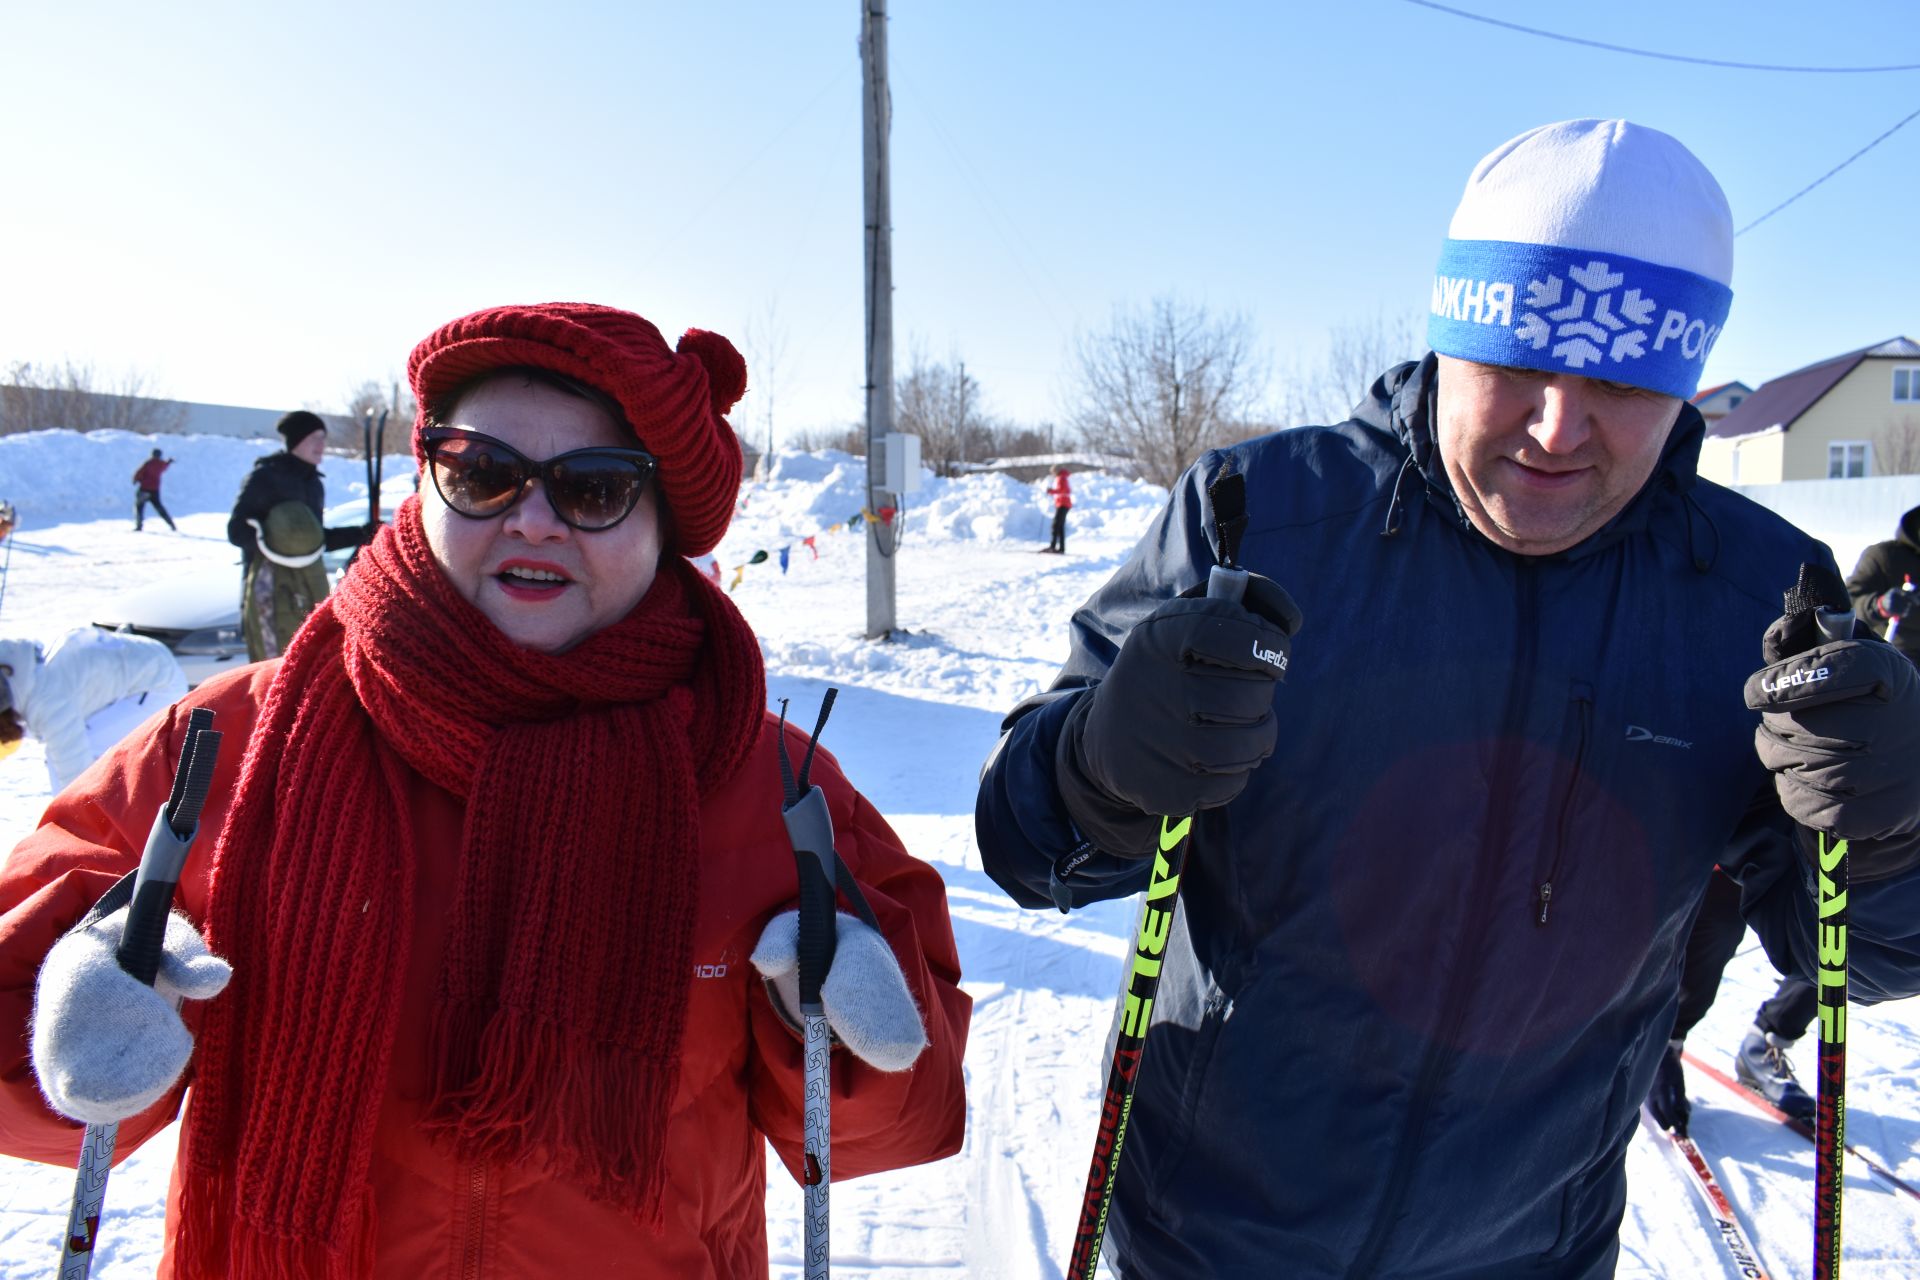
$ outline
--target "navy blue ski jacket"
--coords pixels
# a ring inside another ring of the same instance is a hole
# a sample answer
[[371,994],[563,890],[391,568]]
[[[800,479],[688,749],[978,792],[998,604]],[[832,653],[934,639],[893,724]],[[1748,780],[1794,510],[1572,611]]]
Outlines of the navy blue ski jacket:
[[[1757,757],[1742,688],[1802,561],[1833,565],[1829,549],[1762,508],[1695,475],[1703,420],[1685,405],[1653,477],[1611,523],[1564,554],[1525,558],[1492,545],[1463,517],[1436,453],[1430,424],[1435,359],[1391,370],[1345,424],[1280,432],[1201,459],[1126,563],[1072,618],[1072,653],[1051,691],[1018,706],[982,779],[976,826],[988,873],[1021,904],[1062,909],[1143,890],[1151,866],[1083,846],[1054,787],[1055,745],[1074,700],[1106,672],[1130,627],[1163,601],[1204,580],[1215,558],[1204,486],[1230,457],[1248,481],[1243,563],[1286,587],[1306,616],[1275,704],[1279,746],[1234,803],[1198,816],[1128,1135],[1106,1249],[1110,1267],[1128,1280],[1240,1277],[1588,1278],[1612,1275],[1625,1199],[1624,1153],[1675,1015],[1682,945],[1716,862],[1740,881],[1743,911],[1782,970],[1812,977],[1814,901],[1810,862]],[[1920,873],[1855,884],[1850,901],[1852,993],[1865,1003],[1920,991]]]

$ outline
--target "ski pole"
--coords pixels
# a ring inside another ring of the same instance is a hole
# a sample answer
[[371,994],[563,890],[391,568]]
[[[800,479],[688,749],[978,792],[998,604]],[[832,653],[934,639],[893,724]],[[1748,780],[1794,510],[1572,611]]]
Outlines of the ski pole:
[[[369,493],[370,504],[369,515],[369,528],[376,531],[381,521],[381,486],[383,482],[384,458],[384,431],[389,411],[383,407],[374,426],[371,443],[371,458]],[[369,417],[373,412],[369,409]]]
[[[1153,869],[1142,910],[1133,955],[1121,1004],[1120,1023],[1103,1097],[1099,1129],[1080,1208],[1073,1250],[1065,1273],[1069,1280],[1092,1280],[1098,1268],[1103,1241],[1166,948],[1172,932],[1183,866],[1189,849],[1193,815],[1178,819],[1162,815]],[[1220,562],[1210,569],[1206,596],[1238,602],[1244,597],[1248,574],[1237,563],[1238,537],[1245,524],[1243,475],[1228,473],[1209,488],[1221,541]]]
[[[1814,1253],[1814,1280],[1839,1280],[1842,1251],[1842,1208],[1845,1148],[1846,1011],[1848,979],[1847,942],[1848,841],[1818,831],[1817,956],[1817,990],[1819,1030],[1817,1057]],[[1851,613],[1821,608],[1814,613],[1822,638],[1829,641],[1851,639],[1855,634],[1855,621]],[[1897,620],[1889,626],[1888,639],[1892,637]]]
[[[89,913],[81,928],[127,905],[130,912],[116,958],[127,973],[151,987],[160,964],[167,921],[177,883],[197,829],[219,751],[221,734],[211,729],[214,713],[204,708],[192,709],[169,799],[156,816],[137,871],[116,883]],[[92,1265],[118,1124],[86,1125],[67,1234],[58,1275],[61,1280],[87,1280]]]
[[823,791],[810,783],[810,769],[816,745],[838,691],[828,687],[797,778],[792,773],[782,732],[780,761],[785,799],[782,816],[795,852],[799,897],[797,972],[804,1061],[803,1177],[804,1195],[804,1280],[827,1280],[830,1274],[829,1189],[831,1174],[830,1031],[820,993],[837,946],[836,884],[841,880],[831,820]]
[[4,533],[0,535],[5,544],[4,560],[0,560],[0,607],[3,607],[6,583],[10,567],[11,553],[13,545],[13,532],[17,522],[15,511],[10,503],[0,501],[0,524],[4,525]]

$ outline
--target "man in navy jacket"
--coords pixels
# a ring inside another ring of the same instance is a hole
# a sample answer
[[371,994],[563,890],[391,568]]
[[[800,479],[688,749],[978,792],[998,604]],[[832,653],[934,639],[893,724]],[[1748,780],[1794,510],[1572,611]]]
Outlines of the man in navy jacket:
[[[1830,642],[1779,616],[1802,563],[1840,581],[1827,548],[1751,502],[1696,477],[1703,422],[1687,401],[1731,302],[1731,218],[1717,182],[1675,139],[1626,122],[1583,120],[1531,130],[1482,160],[1455,215],[1433,288],[1429,357],[1386,373],[1344,424],[1282,432],[1203,457],[1120,571],[1073,616],[1071,656],[1052,689],[1016,708],[982,779],[976,822],[988,872],[1020,903],[1065,910],[1145,888],[1163,814],[1196,816],[1108,1231],[1107,1263],[1119,1277],[1609,1277],[1625,1201],[1624,1152],[1675,1016],[1679,952],[1716,862],[1739,882],[1742,910],[1783,972],[1814,974],[1813,827],[1852,838],[1852,993],[1867,1002],[1920,989],[1920,677],[1877,639]],[[1229,469],[1245,476],[1248,518],[1239,558],[1255,576],[1244,606],[1200,594],[1220,549],[1207,486]]]

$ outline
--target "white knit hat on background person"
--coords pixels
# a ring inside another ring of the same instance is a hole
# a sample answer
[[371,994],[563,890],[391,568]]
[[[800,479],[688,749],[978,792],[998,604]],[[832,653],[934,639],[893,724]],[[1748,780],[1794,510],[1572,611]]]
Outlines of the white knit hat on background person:
[[1450,225],[1433,285],[1427,342],[1438,353],[1482,363],[1564,372],[1626,383],[1682,398],[1692,395],[1730,308],[1733,228],[1730,210],[1719,184],[1697,158],[1670,135],[1622,120],[1583,119],[1541,126],[1503,144],[1476,165]]

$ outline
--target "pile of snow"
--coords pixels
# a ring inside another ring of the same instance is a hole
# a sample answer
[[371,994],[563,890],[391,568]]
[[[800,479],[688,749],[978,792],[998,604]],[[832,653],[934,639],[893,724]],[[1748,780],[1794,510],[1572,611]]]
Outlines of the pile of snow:
[[[229,511],[248,472],[258,458],[282,448],[280,440],[245,440],[209,435],[151,436],[113,429],[84,433],[55,428],[0,437],[0,498],[12,502],[20,512],[23,529],[45,528],[59,524],[122,517],[131,520],[135,491],[132,475],[156,447],[175,462],[162,479],[162,500],[176,519],[184,515]],[[365,465],[359,458],[329,456],[322,465],[328,507],[366,496]],[[383,475],[391,477],[413,472],[411,456],[397,455],[386,458]]]
[[[866,505],[867,460],[836,450],[813,453],[776,452],[762,478],[744,484],[730,532],[715,556],[723,568],[742,562],[759,549],[774,552],[852,520]],[[918,542],[1046,543],[1054,506],[1043,481],[1021,483],[1002,473],[977,473],[948,479],[922,468],[920,488],[906,497],[902,545]],[[1135,541],[1168,499],[1166,490],[1142,481],[1121,479],[1096,471],[1072,476],[1074,506],[1069,525],[1069,546],[1078,539]]]

